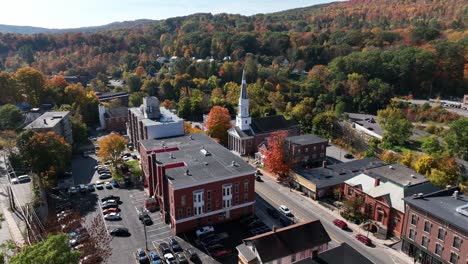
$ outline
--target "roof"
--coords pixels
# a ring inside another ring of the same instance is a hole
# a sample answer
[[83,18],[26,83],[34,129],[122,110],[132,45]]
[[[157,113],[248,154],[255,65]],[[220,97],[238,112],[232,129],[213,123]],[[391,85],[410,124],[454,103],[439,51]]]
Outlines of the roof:
[[299,126],[298,125],[294,120],[288,120],[283,117],[285,116],[279,115],[272,115],[274,116],[270,116],[257,118],[252,119],[251,128],[255,135],[256,134],[268,133],[270,132],[288,129],[295,127]]
[[368,193],[374,186],[375,182],[375,179],[365,174],[360,174],[350,179],[344,182],[351,186],[361,186],[361,190],[364,192]]
[[232,134],[238,137],[239,138],[245,138],[252,137],[252,132],[249,130],[242,130],[238,127],[236,126],[232,126],[228,131],[228,133]]
[[106,110],[105,117],[108,118],[123,117],[127,117],[128,115],[128,107],[116,107],[118,108],[113,108]]
[[328,250],[321,253],[315,258],[310,258],[304,259],[294,263],[299,264],[371,264],[375,263],[371,261],[352,247],[345,243],[343,243],[337,247]]
[[327,143],[328,141],[329,140],[325,139],[319,137],[312,134],[306,134],[302,135],[289,137],[286,138],[286,140],[294,144],[301,145],[307,145],[321,143]]
[[293,225],[273,231],[268,232],[260,235],[244,239],[244,243],[248,245],[252,245],[255,249],[262,263],[264,263],[297,253],[332,241],[319,220],[315,220],[308,222]]
[[247,90],[247,86],[245,76],[245,70],[243,70],[241,86],[240,97],[242,99],[248,99]]
[[69,111],[48,111],[50,112],[46,112],[40,116],[24,128],[27,129],[35,129],[52,128],[56,126],[63,118],[69,114]]
[[385,165],[384,162],[376,158],[363,158],[365,159],[358,160],[326,166],[324,169],[323,167],[312,169],[306,169],[302,168],[296,169],[296,173],[300,176],[306,179],[312,183],[318,188],[324,188],[337,185],[371,168]]
[[257,258],[255,254],[244,244],[241,244],[236,247],[236,248],[241,256],[248,262],[249,262]]
[[127,97],[130,95],[126,92],[106,92],[108,93],[103,93],[97,94],[98,99],[101,101],[109,100],[115,98]]
[[396,163],[370,169],[367,175],[374,177],[378,177],[385,178],[401,186],[404,186],[418,184],[423,182],[427,182],[428,180],[424,175],[420,174],[413,170],[403,165]]
[[457,199],[453,197],[454,191],[458,191],[458,188],[452,188],[438,191],[424,195],[421,198],[412,196],[404,198],[404,201],[412,207],[414,207],[427,213],[431,217],[438,218],[441,222],[448,223],[467,233],[468,233],[468,209],[464,209],[466,216],[459,212],[457,212],[457,208],[461,208],[460,212],[463,210],[462,206],[468,205],[468,195],[459,194]]
[[140,107],[135,107],[131,108],[127,109],[132,112],[140,121],[142,121],[145,126],[148,126],[157,125],[170,123],[183,121],[183,119],[179,117],[174,113],[164,107],[160,107],[160,116],[157,120],[146,118],[142,112],[141,113]]
[[[200,185],[204,183],[234,177],[238,177],[248,175],[253,175],[256,170],[242,159],[211,139],[203,133],[197,133],[193,134],[157,140],[153,139],[139,141],[147,151],[156,150],[160,152],[156,156],[157,162],[166,165],[165,173],[173,187],[176,189],[194,185]],[[203,149],[209,152],[209,156],[202,153]]]
[[[366,114],[352,113],[347,113],[349,120],[354,123],[374,133],[375,133],[380,136],[383,136],[383,131],[380,125],[377,121],[377,116],[373,115]],[[373,119],[374,123],[371,123]]]

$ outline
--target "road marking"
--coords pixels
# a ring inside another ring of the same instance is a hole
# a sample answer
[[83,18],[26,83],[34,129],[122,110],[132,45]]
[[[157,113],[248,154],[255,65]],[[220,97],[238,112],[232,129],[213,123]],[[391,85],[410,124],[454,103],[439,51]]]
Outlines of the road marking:
[[[170,229],[169,231],[163,232],[156,234],[149,235],[148,237],[156,237],[164,234],[171,233]],[[168,238],[172,236],[166,236],[168,237],[161,238],[161,240],[165,238]]]
[[162,227],[150,230],[147,230],[147,233],[151,232],[155,232],[162,229],[166,228],[170,228],[168,226],[164,226]]

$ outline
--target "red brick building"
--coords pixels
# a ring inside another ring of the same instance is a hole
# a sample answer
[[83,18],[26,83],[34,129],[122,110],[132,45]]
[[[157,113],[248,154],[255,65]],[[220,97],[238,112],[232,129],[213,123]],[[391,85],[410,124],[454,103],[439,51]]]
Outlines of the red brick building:
[[254,177],[255,169],[204,134],[198,133],[176,137],[157,140],[152,139],[140,141],[140,147],[141,163],[150,196],[156,197],[160,204],[160,212],[166,223],[170,223],[174,234],[190,231],[199,226],[211,225],[237,219],[243,216],[253,214],[254,208]]
[[406,215],[404,223],[402,238],[403,238],[402,251],[414,259],[414,263],[435,264],[449,263],[454,264],[464,264],[468,263],[468,196],[459,194],[458,188],[450,188],[423,195],[415,195],[404,199],[406,208]]
[[427,181],[426,177],[400,164],[390,164],[392,165],[372,168],[344,182],[343,195],[344,199],[349,199],[357,197],[364,201],[361,211],[371,222],[369,228],[374,232],[376,237],[381,238],[385,238],[389,236],[401,237],[405,212],[403,198],[418,193],[426,193],[438,190],[439,189]]

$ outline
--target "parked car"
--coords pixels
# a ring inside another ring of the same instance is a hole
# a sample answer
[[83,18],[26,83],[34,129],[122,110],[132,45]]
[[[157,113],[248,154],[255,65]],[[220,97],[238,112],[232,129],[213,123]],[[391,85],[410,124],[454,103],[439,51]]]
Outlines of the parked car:
[[103,183],[101,181],[97,181],[95,185],[96,189],[100,190],[104,189]]
[[70,186],[69,193],[72,194],[77,194],[79,191],[76,187],[72,186],[71,188]]
[[80,260],[79,264],[94,264],[101,263],[103,261],[102,257],[101,257],[97,255],[88,255],[81,259]]
[[162,264],[162,260],[161,259],[157,253],[156,251],[151,251],[149,254],[149,259],[150,257],[151,264]]
[[280,212],[281,212],[285,215],[289,217],[293,217],[293,215],[288,207],[284,205],[280,205],[279,208]]
[[61,225],[62,232],[68,233],[73,231],[82,226],[79,220],[74,220],[74,221]]
[[179,252],[175,254],[175,257],[177,261],[177,263],[182,264],[187,264],[189,263],[187,259],[183,253],[181,252]]
[[112,195],[108,195],[104,197],[100,200],[103,202],[107,201],[108,200],[114,200],[118,202],[120,201],[120,197],[118,196]]
[[190,249],[186,249],[185,252],[186,257],[191,261],[195,263],[199,263],[201,262],[199,257],[196,251],[194,250],[196,249],[191,248]]
[[87,190],[90,192],[96,191],[95,190],[94,184],[89,184],[87,186]]
[[339,227],[344,230],[348,228],[347,223],[345,221],[338,219],[334,219],[333,222],[333,224]]
[[168,253],[164,255],[164,258],[167,264],[177,263],[176,262],[176,261],[172,253]]
[[144,263],[148,263],[149,261],[148,257],[146,253],[143,249],[139,248],[136,251],[135,255],[138,262],[139,263],[143,264]]
[[18,182],[16,183],[21,183],[30,182],[31,180],[29,176],[27,175],[23,175],[19,176],[16,178]]
[[73,232],[69,233],[69,236],[72,238],[74,238],[80,235],[80,234],[87,233],[87,229],[84,227],[80,227],[76,229]]
[[121,220],[121,217],[119,213],[110,213],[104,216],[105,221],[106,220],[113,221]]
[[110,182],[113,187],[115,188],[119,188],[120,186],[118,182],[119,181],[113,180],[110,181]]
[[103,209],[103,214],[105,215],[111,213],[118,213],[119,211],[119,209],[117,208],[109,208],[104,210]]
[[109,173],[104,173],[106,174],[101,174],[98,178],[102,180],[112,178],[112,175]]
[[105,182],[104,186],[108,189],[112,189],[113,188],[111,183],[109,182]]
[[111,235],[114,236],[129,236],[130,234],[128,229],[123,227],[119,227],[112,229],[110,232]]
[[140,219],[143,224],[146,225],[151,225],[153,222],[151,218],[148,214],[144,214],[141,219]]
[[266,209],[268,214],[274,218],[276,219],[280,217],[279,213],[276,209],[272,208],[268,208]]
[[182,248],[178,242],[174,237],[170,237],[172,238],[169,238],[168,243],[174,253],[177,252],[181,252],[182,250]]
[[198,228],[196,231],[196,236],[199,237],[206,234],[213,233],[214,231],[214,227],[212,226],[205,226]]
[[69,243],[71,247],[77,246],[77,245],[82,243],[90,238],[89,234],[87,233],[83,233],[71,239],[70,238]]
[[352,159],[355,157],[351,154],[348,153],[344,155],[344,158],[348,159]]
[[83,184],[81,184],[77,187],[79,188],[79,192],[82,193],[86,193],[87,191],[87,187]]
[[355,236],[357,240],[368,246],[372,245],[372,241],[367,237],[362,234],[358,234]]
[[263,182],[263,180],[260,175],[255,175],[255,180],[258,182]]
[[105,210],[111,208],[118,208],[118,205],[116,204],[106,204],[101,206],[102,210]]
[[171,250],[168,244],[164,242],[163,242],[159,244],[159,250],[164,254],[171,253]]

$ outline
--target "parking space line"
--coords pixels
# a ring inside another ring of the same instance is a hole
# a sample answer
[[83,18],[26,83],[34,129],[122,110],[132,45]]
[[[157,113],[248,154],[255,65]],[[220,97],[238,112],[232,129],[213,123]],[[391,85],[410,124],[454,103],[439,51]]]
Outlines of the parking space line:
[[170,228],[166,226],[165,226],[151,230],[148,231],[147,229],[147,233],[154,232],[155,232],[162,229],[166,228]]
[[[164,234],[171,233],[171,230],[170,230],[156,234],[150,235],[147,237],[156,237]],[[166,238],[170,237],[169,235],[168,237],[164,237]]]

